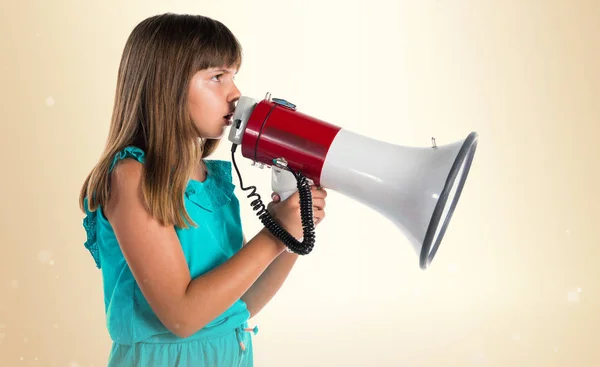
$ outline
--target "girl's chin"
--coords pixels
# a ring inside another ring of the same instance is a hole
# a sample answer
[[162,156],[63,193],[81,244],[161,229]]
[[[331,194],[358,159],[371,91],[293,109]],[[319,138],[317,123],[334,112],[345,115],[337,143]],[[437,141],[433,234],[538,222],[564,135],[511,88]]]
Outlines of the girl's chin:
[[223,137],[226,130],[229,126],[229,125],[223,123],[223,124],[218,125],[214,125],[211,129],[202,129],[200,134],[200,138],[209,139],[220,139]]
[[220,131],[213,132],[212,134],[207,134],[203,137],[206,139],[220,139],[224,137],[225,131],[227,127],[225,126],[224,126],[220,128]]

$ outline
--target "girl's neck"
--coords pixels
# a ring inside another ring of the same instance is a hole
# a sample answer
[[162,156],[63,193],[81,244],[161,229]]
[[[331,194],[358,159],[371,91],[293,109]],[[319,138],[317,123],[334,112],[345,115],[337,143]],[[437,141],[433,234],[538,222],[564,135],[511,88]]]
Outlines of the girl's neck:
[[197,181],[202,182],[206,180],[208,174],[204,160],[201,160],[200,164],[198,164],[192,176],[192,179]]

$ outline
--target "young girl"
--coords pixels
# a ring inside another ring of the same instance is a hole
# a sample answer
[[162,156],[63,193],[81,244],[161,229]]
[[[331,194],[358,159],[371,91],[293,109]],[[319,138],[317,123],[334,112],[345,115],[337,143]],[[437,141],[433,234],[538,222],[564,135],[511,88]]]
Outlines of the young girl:
[[[251,335],[257,331],[248,327],[247,321],[261,310],[281,287],[297,258],[295,254],[287,252],[284,245],[264,229],[246,243],[240,221],[240,204],[235,195],[230,162],[206,159],[215,149],[227,126],[240,93],[232,80],[241,63],[241,47],[229,29],[219,22],[203,16],[164,14],[146,19],[136,26],[126,43],[119,70],[113,115],[106,147],[99,161],[86,179],[81,191],[80,204],[86,216],[83,223],[88,235],[85,245],[102,271],[107,328],[113,343],[107,366],[148,367],[253,366],[253,354]],[[303,237],[297,194],[284,201],[274,197],[268,208],[281,225],[297,238]],[[316,224],[324,218],[326,191],[313,188],[313,206]]]

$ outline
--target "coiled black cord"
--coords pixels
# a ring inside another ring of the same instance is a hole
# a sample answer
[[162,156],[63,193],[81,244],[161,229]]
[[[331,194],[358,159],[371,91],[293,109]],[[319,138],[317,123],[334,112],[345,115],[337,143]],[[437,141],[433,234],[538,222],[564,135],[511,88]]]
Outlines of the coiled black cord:
[[264,204],[255,186],[244,187],[240,172],[235,161],[235,153],[237,145],[233,144],[231,151],[232,162],[237,173],[241,188],[245,191],[251,191],[247,198],[256,197],[251,203],[251,206],[262,223],[269,231],[286,245],[289,250],[299,255],[307,255],[313,250],[315,242],[315,227],[313,214],[312,195],[309,181],[301,172],[294,172],[290,167],[284,167],[296,177],[300,201],[300,207],[301,221],[303,228],[303,242],[299,241],[283,228],[272,216]]

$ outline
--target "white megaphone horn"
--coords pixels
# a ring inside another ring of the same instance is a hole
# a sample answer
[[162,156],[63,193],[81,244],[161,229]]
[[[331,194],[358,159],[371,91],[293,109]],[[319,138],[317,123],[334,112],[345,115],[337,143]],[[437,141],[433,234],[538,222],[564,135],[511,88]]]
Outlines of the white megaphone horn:
[[[419,258],[420,267],[424,270],[428,268],[438,249],[461,194],[477,147],[478,135],[472,131],[464,140],[438,147],[433,139],[431,147],[409,147],[387,143],[363,136],[326,122],[296,111],[296,106],[284,100],[270,97],[268,93],[264,100],[258,101],[243,95],[238,101],[228,139],[233,143],[232,158],[235,166],[234,152],[240,144],[243,157],[262,167],[266,166],[272,168],[272,189],[284,200],[299,189],[301,200],[309,200],[306,187],[313,184],[336,191],[373,209],[392,221],[402,232],[410,242]],[[294,253],[307,254],[312,250],[314,239],[312,216],[312,206],[303,208],[304,243],[294,239],[271,218],[255,192],[248,195],[258,197],[252,204],[263,222],[273,233],[283,240]]]

